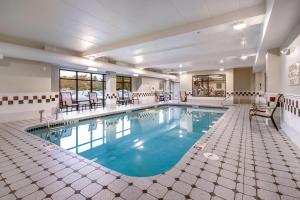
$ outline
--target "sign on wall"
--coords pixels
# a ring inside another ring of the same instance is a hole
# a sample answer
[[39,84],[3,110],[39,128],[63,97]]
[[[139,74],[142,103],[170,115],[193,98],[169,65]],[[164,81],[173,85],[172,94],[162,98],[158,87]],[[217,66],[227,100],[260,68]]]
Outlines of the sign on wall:
[[298,62],[294,64],[289,66],[288,76],[289,84],[290,85],[300,85],[300,62]]

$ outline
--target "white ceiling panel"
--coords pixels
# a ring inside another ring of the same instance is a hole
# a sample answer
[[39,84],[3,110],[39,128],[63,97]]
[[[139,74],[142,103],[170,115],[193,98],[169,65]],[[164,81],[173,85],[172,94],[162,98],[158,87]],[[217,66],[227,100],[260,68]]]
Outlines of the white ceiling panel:
[[[91,49],[118,43],[124,41],[162,32],[166,30],[194,23],[208,21],[215,16],[219,16],[242,9],[262,4],[264,0],[191,0],[185,1],[179,0],[66,0],[1,0],[0,5],[0,34],[36,42],[42,44],[74,50],[83,53]],[[223,56],[225,51],[234,52],[257,48],[257,43],[262,21],[251,22],[245,31],[232,31],[232,24],[223,24],[219,26],[204,28],[198,31],[184,31],[185,33],[159,39],[148,42],[111,49],[107,51],[99,52],[99,55],[113,58],[124,62],[135,63],[141,66],[147,65],[153,68],[165,69],[174,63],[187,62],[192,66],[200,63],[216,63],[219,56]],[[240,44],[241,38],[246,38],[247,43],[243,48]],[[140,63],[136,63],[136,56],[144,57]],[[206,61],[204,58],[206,54],[210,56]],[[196,57],[204,59],[202,62]]]

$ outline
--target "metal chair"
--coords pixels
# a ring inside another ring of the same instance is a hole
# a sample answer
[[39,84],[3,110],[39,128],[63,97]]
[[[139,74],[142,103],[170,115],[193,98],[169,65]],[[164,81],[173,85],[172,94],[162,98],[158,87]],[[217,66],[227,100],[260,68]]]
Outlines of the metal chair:
[[97,93],[95,92],[89,92],[89,97],[90,109],[94,108],[94,110],[97,106],[101,105],[99,106],[102,106],[102,101],[100,102],[97,96]]
[[72,99],[72,93],[70,92],[60,92],[61,105],[61,109],[66,108],[66,112],[70,111],[69,110],[68,108],[71,108],[71,111],[73,111],[74,106],[78,112],[79,108],[79,106],[78,102]]
[[259,106],[250,108],[249,112],[250,126],[251,126],[252,117],[255,116],[264,117],[262,118],[267,118],[271,119],[272,122],[277,131],[278,131],[278,128],[274,120],[274,113],[276,110],[278,106],[280,99],[283,95],[282,94],[278,94],[275,98],[274,103],[270,106]]

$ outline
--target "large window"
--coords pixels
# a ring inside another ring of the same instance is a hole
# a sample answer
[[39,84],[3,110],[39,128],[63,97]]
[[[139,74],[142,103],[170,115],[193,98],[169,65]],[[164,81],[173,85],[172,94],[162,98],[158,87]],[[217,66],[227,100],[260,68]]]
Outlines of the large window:
[[226,75],[222,74],[214,74],[210,75],[199,75],[193,76],[192,80],[193,96],[200,97],[224,97],[226,93]]
[[131,77],[119,76],[117,76],[116,79],[116,89],[118,94],[120,98],[128,98],[128,91],[131,91]]
[[102,99],[104,105],[104,98],[105,87],[104,76],[103,74],[99,74],[83,72],[72,71],[64,70],[60,70],[60,91],[63,92],[71,92],[72,96],[72,98],[77,100],[81,102],[88,101],[89,99],[88,93],[91,92],[96,92],[99,99]]

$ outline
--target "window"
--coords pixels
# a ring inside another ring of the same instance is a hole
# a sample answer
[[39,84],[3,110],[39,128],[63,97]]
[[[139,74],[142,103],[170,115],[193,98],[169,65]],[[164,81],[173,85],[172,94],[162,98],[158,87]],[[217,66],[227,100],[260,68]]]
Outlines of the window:
[[116,89],[118,94],[120,98],[128,98],[128,91],[131,91],[131,87],[132,83],[131,81],[131,77],[119,76],[117,76],[116,79]]
[[65,71],[61,70],[60,73],[60,91],[63,92],[71,92],[72,96],[73,99],[77,99],[77,95],[76,93],[77,83],[76,79],[77,77],[76,72],[70,71]]
[[60,70],[60,91],[63,92],[71,92],[72,94],[72,98],[82,102],[90,100],[89,99],[88,93],[91,92],[96,92],[99,99],[103,99],[102,100],[104,106],[104,99],[105,85],[104,76],[105,75],[101,74],[82,72],[64,70]]
[[210,75],[199,75],[193,76],[192,80],[193,96],[200,97],[224,97],[226,93],[226,75],[222,74],[214,74]]

